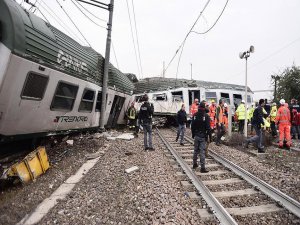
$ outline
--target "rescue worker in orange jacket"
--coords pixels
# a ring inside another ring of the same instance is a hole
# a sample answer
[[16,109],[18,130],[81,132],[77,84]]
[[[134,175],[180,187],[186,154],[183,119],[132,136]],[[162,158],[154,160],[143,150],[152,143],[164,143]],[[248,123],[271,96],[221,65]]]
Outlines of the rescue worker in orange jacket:
[[226,129],[228,129],[228,107],[227,103],[224,103],[224,107],[223,118],[224,124]]
[[190,107],[190,116],[193,117],[198,111],[199,99],[196,98],[194,101],[194,102]]
[[216,110],[216,120],[217,132],[216,145],[220,146],[221,142],[221,137],[225,134],[224,119],[224,108],[223,110],[224,103],[222,99],[220,99],[219,102],[219,104]]
[[210,126],[212,130],[216,128],[216,120],[215,122],[216,117],[215,119],[216,113],[216,108],[217,108],[214,100],[211,100],[211,104],[209,108],[210,125]]
[[291,136],[290,131],[291,127],[290,118],[291,117],[289,108],[288,107],[286,104],[284,99],[281,99],[280,101],[280,105],[281,105],[277,112],[276,121],[279,126],[279,147],[282,148],[284,139],[285,137],[287,149],[288,148],[289,149],[292,143],[291,142]]

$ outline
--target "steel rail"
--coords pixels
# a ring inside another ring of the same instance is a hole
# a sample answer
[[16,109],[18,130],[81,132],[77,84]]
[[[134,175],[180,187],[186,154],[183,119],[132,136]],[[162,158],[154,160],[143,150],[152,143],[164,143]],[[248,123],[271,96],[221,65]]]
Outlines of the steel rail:
[[169,143],[161,133],[157,127],[156,129],[158,134],[161,139],[165,145],[175,158],[180,165],[184,172],[189,178],[192,182],[195,187],[199,192],[212,210],[215,215],[219,220],[222,225],[236,225],[238,224],[233,218],[220,203],[212,194],[209,190],[191,169],[188,165],[172,146]]
[[[283,207],[294,214],[295,215],[300,218],[300,203],[274,187],[247,171],[223,157],[219,155],[210,149],[209,150],[209,154],[217,161],[245,180],[249,183],[257,188],[262,192],[277,202],[278,205]],[[193,143],[192,139],[189,137],[184,137],[191,143]]]

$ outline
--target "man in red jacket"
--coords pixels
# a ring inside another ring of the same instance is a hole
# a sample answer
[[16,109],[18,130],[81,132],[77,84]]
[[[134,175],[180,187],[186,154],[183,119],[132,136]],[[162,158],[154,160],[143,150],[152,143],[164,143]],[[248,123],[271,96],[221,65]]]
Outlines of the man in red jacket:
[[279,147],[282,148],[284,139],[285,137],[286,143],[287,141],[286,145],[288,149],[289,149],[292,143],[291,142],[291,135],[290,133],[291,125],[290,121],[291,117],[289,108],[287,107],[284,99],[281,99],[280,101],[280,105],[281,105],[277,112],[276,121],[279,126]]

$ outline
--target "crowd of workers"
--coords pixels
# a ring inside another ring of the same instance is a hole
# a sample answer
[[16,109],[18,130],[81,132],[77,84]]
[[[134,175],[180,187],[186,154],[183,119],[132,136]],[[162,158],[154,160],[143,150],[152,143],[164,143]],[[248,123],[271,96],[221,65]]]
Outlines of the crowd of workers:
[[[237,107],[233,116],[233,120],[238,124],[238,132],[243,134],[244,130],[244,125],[246,118],[251,127],[251,134],[255,129],[255,136],[249,138],[245,140],[244,145],[247,149],[250,143],[256,143],[259,153],[264,152],[263,137],[263,133],[265,130],[270,132],[273,137],[277,137],[277,130],[279,130],[279,140],[278,144],[280,148],[285,147],[289,149],[292,144],[291,139],[300,139],[300,107],[296,99],[292,99],[289,106],[284,99],[280,99],[280,106],[278,109],[276,103],[268,104],[267,100],[260,99],[257,105],[252,104],[250,109],[246,109],[245,101],[243,99],[238,107]],[[207,151],[209,143],[212,141],[212,134],[216,133],[215,141],[216,145],[220,145],[223,136],[228,128],[228,115],[229,106],[225,103],[223,99],[219,100],[218,104],[213,100],[209,103],[203,100],[199,103],[199,99],[195,99],[193,104],[190,107],[191,126],[192,136],[194,140],[193,168],[198,168],[197,159],[200,152],[200,170],[203,174],[208,172],[205,167],[205,159],[208,155]],[[144,131],[144,150],[154,150],[152,143],[152,119],[154,111],[153,104],[150,104],[147,94],[145,95],[138,114],[133,102],[127,112],[127,116],[129,121],[129,128],[134,129],[137,136],[139,128],[140,124]],[[184,103],[181,107],[177,114],[177,119],[178,127],[176,141],[180,140],[180,145],[184,145],[184,135],[188,121]]]

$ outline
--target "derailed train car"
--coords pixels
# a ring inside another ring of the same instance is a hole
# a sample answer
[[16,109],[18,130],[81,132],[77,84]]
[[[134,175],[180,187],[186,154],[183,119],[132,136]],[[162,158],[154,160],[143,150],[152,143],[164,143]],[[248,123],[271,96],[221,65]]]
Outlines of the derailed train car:
[[[217,103],[221,98],[229,105],[230,105],[233,111],[241,102],[245,97],[245,86],[240,85],[194,80],[180,79],[168,78],[154,77],[152,78],[147,78],[135,83],[135,89],[134,94],[137,104],[142,101],[142,97],[144,93],[148,94],[150,101],[154,106],[156,116],[174,116],[178,111],[184,102],[188,113],[191,105],[193,103],[195,98],[200,99],[200,101],[205,100],[209,102],[213,100]],[[253,102],[253,93],[248,86],[247,106],[251,105]]]
[[14,0],[0,0],[0,7],[0,136],[0,142],[19,138],[53,134],[81,129],[98,128],[100,114],[105,113],[106,126],[113,127],[117,124],[124,123],[124,113],[131,97],[134,84],[122,73],[111,64],[109,68],[109,80],[106,107],[106,112],[101,112],[102,78],[104,67],[104,58],[91,48],[82,46],[74,40],[40,18],[20,7]]

